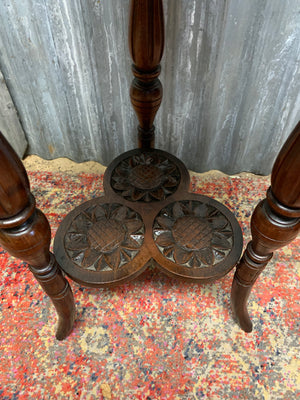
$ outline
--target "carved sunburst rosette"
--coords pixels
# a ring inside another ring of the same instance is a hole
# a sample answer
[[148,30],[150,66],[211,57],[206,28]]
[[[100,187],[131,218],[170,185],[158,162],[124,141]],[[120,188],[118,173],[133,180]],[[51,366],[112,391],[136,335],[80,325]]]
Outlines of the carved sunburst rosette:
[[200,202],[192,201],[181,201],[173,203],[164,209],[163,209],[155,220],[154,231],[154,236],[156,244],[160,250],[168,259],[188,268],[201,268],[213,265],[223,260],[229,252],[232,246],[233,232],[228,220],[223,214],[214,207]]
[[112,189],[113,192],[126,200],[133,202],[150,203],[162,201],[177,192],[180,186],[188,189],[189,177],[188,172],[182,163],[175,157],[165,152],[155,149],[146,150],[136,149],[117,158],[117,162],[113,162],[105,174],[109,181],[105,187],[105,191]]
[[140,254],[144,241],[145,226],[139,213],[130,208],[118,203],[104,202],[102,197],[87,202],[76,208],[63,221],[57,233],[54,245],[56,254],[63,264],[65,272],[74,280],[89,286],[99,286],[121,281],[132,275],[135,276],[144,266],[144,256]]
[[103,271],[116,270],[133,259],[138,252],[144,240],[144,225],[139,215],[134,211],[126,207],[119,204],[102,204],[87,208],[82,212],[73,220],[65,237],[65,248],[72,261],[82,268],[97,271]]
[[235,218],[228,209],[218,202],[201,195],[189,195],[190,199],[173,202],[162,209],[155,218],[153,226],[153,239],[160,255],[155,258],[165,272],[180,277],[201,280],[213,280],[226,274],[236,263],[240,254],[242,246],[242,236],[240,228]]

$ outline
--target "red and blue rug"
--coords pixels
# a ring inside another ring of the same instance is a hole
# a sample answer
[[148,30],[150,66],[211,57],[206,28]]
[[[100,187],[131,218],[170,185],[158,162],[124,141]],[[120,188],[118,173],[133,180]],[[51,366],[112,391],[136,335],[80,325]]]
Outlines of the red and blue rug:
[[[0,399],[87,399],[141,400],[256,399],[300,399],[299,323],[300,305],[300,271],[299,238],[287,247],[278,251],[254,287],[249,303],[254,329],[252,333],[246,334],[233,321],[230,308],[230,293],[233,271],[216,283],[201,285],[180,282],[165,276],[152,267],[137,279],[114,289],[88,289],[71,282],[76,301],[77,319],[73,333],[63,343],[55,340],[56,313],[49,299],[40,288],[25,264],[1,251],[0,308]],[[100,195],[103,191],[102,178],[95,174],[71,174],[47,172],[29,172],[31,186],[39,207],[44,211],[50,221],[53,237],[60,222],[69,211],[86,200]],[[218,199],[232,210],[241,224],[246,242],[250,239],[250,216],[257,202],[264,197],[270,178],[243,174],[232,177],[217,173],[192,176],[191,190]]]

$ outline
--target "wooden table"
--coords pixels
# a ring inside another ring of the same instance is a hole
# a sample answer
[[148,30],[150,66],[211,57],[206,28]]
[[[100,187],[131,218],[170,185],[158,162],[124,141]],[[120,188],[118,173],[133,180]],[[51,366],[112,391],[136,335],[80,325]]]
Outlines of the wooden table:
[[[0,170],[6,172],[0,176],[0,243],[9,253],[27,262],[30,269],[55,306],[59,317],[56,338],[61,340],[68,336],[73,326],[75,312],[74,299],[69,285],[62,272],[82,285],[100,287],[120,284],[140,274],[153,262],[166,274],[194,282],[206,282],[215,280],[227,274],[238,262],[242,249],[242,232],[234,216],[225,206],[210,198],[189,192],[189,174],[182,162],[170,154],[154,148],[155,137],[154,120],[162,99],[162,86],[158,78],[161,70],[160,64],[164,45],[164,29],[162,0],[132,0],[129,27],[129,45],[133,63],[132,69],[134,77],[130,92],[131,100],[139,121],[138,132],[138,148],[121,155],[110,164],[104,175],[104,196],[87,202],[74,209],[63,221],[57,232],[54,245],[55,256],[49,252],[50,238],[50,227],[44,214],[36,208],[24,167],[4,137],[0,134]],[[273,185],[275,189],[268,192],[268,199],[258,208],[253,220],[254,241],[249,247],[236,272],[232,293],[232,301],[234,312],[244,330],[251,329],[246,307],[246,302],[255,279],[271,257],[271,251],[293,239],[299,228],[300,207],[299,200],[299,178],[300,126],[298,125],[287,145],[283,149],[275,166]],[[289,183],[286,188],[283,184],[287,175]],[[295,193],[292,189],[294,182],[298,185]]]

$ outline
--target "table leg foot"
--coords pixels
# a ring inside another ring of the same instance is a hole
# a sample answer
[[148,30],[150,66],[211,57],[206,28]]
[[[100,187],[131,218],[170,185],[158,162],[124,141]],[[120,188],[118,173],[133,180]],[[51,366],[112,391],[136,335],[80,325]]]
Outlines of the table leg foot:
[[247,302],[253,286],[258,277],[272,257],[272,253],[265,255],[258,255],[253,248],[253,242],[250,242],[247,247],[242,258],[237,266],[232,285],[231,296],[231,302],[233,315],[242,329],[246,332],[252,332],[252,325],[247,308]]
[[53,298],[52,300],[57,312],[58,316],[58,322],[55,335],[57,340],[64,340],[72,332],[75,319],[75,308],[73,294],[69,285],[67,284],[64,292],[62,297],[58,298]]
[[29,267],[31,271],[43,289],[49,296],[56,310],[58,317],[58,324],[56,330],[56,337],[59,341],[65,339],[71,332],[73,328],[75,317],[75,305],[72,291],[70,285],[63,275],[57,262],[54,255],[50,252],[50,261],[45,268],[37,268],[30,266]]
[[235,278],[232,285],[231,300],[233,314],[234,318],[238,323],[243,330],[248,333],[252,331],[253,327],[247,308],[247,301],[251,291],[251,287],[246,287],[239,283],[237,279]]

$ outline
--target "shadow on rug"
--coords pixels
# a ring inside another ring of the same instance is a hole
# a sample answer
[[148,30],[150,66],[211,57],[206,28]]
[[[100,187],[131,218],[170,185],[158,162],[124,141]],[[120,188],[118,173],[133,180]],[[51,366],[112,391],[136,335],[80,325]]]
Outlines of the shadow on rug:
[[[276,254],[254,287],[249,303],[254,329],[252,333],[246,334],[233,321],[230,309],[230,289],[234,271],[215,283],[202,285],[185,283],[166,277],[155,268],[151,268],[135,280],[113,289],[97,289],[83,288],[71,281],[77,308],[77,321],[73,333],[63,342],[56,341],[54,337],[56,314],[50,301],[38,285],[26,265],[1,251],[0,349],[2,362],[0,368],[0,399],[113,399],[117,400],[228,399],[297,399],[300,393],[299,328],[300,296],[299,275],[300,271],[299,238]],[[93,174],[29,173],[31,188],[39,207],[45,212],[52,228],[53,237],[60,222],[69,211],[86,200],[102,195],[102,177]],[[236,216],[243,230],[245,243],[250,239],[250,216],[257,202],[264,197],[270,178],[243,174],[234,177],[209,173],[191,177],[191,187],[194,192],[212,197],[229,207]]]

